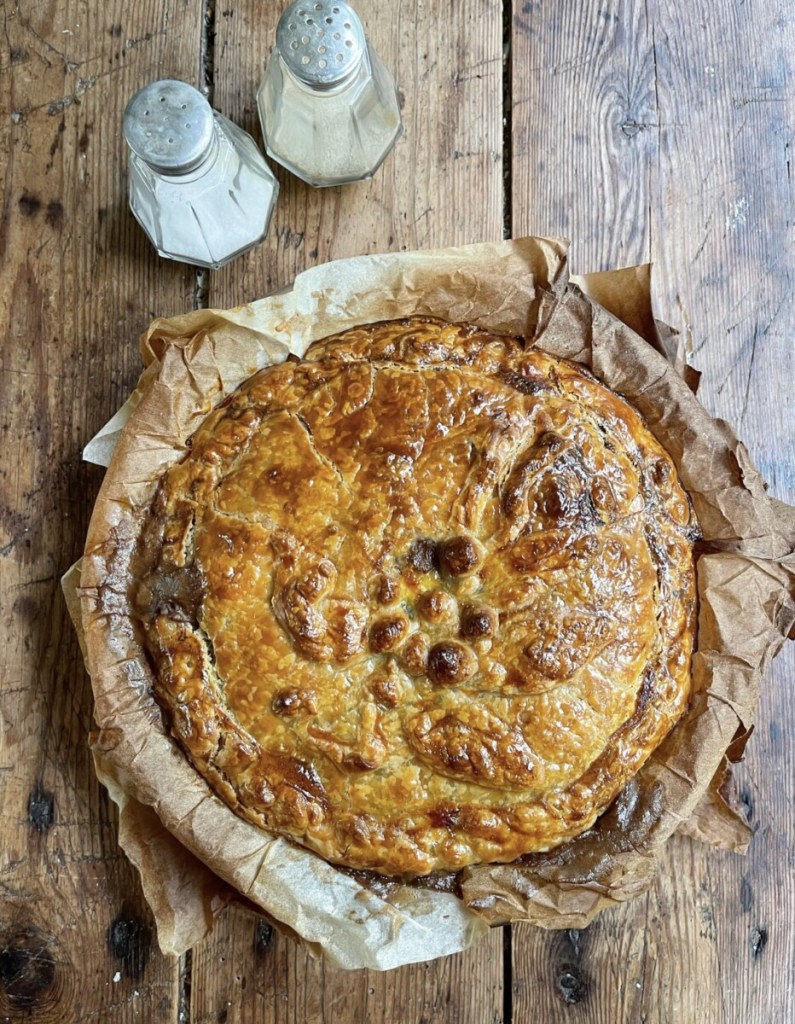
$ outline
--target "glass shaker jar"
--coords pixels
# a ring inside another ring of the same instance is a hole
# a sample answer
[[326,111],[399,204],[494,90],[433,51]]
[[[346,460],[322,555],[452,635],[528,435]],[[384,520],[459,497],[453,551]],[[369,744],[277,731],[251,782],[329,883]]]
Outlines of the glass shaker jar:
[[124,114],[124,136],[131,151],[129,165],[129,202],[132,212],[161,256],[213,269],[218,269],[265,238],[279,186],[252,137],[212,109],[200,92],[183,81],[163,80],[147,85],[130,100]]
[[269,58],[257,100],[267,155],[313,186],[331,186],[370,178],[392,149],[402,129],[394,80],[366,39],[360,19],[344,0],[297,0],[284,11],[277,28],[276,45]]

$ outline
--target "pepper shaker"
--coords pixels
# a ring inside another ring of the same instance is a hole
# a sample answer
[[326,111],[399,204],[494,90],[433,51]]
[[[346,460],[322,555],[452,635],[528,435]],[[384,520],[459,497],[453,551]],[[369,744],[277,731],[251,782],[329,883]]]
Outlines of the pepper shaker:
[[344,0],[296,0],[284,12],[277,27],[276,46],[269,57],[257,100],[267,154],[311,185],[320,187],[348,183],[371,177],[391,150],[402,130],[395,81],[367,41],[360,19]]
[[165,79],[146,86],[129,101],[124,116],[124,136],[131,151],[129,163],[129,202],[132,212],[161,256],[216,270],[261,241],[265,237],[279,185],[252,138],[212,108],[200,92],[185,82]]

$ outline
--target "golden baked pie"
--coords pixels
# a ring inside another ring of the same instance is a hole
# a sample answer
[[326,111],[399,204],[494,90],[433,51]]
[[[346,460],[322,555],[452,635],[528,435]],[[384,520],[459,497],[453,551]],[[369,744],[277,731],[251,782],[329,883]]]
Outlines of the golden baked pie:
[[416,317],[352,329],[313,345],[303,359],[259,371],[210,414],[192,437],[186,457],[163,474],[142,532],[131,596],[154,671],[155,691],[176,741],[219,796],[240,815],[341,865],[404,876],[514,859],[527,852],[547,850],[588,829],[666,736],[687,706],[695,619],[693,542],[698,529],[671,460],[632,408],[581,367],[478,327]]

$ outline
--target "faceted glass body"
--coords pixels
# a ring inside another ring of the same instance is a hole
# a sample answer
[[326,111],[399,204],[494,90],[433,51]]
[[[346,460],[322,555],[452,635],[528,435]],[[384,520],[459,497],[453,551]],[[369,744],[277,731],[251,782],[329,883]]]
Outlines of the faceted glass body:
[[369,46],[363,54],[361,62],[351,78],[337,86],[318,88],[302,83],[289,71],[276,48],[270,55],[258,96],[258,106],[266,150],[269,156],[313,186],[332,186],[370,178],[392,149],[402,129],[395,85],[391,75]]
[[278,193],[278,184],[252,137],[214,111],[214,137],[206,156],[197,167],[185,173],[167,174],[154,170],[143,160],[131,152],[129,164],[129,201],[132,212],[161,256],[213,269],[223,266],[264,238]]

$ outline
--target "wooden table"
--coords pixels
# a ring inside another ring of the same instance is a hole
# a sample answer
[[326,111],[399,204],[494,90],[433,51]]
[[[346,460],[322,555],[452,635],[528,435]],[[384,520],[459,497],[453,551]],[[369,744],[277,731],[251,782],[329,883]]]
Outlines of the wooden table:
[[121,115],[129,95],[155,77],[178,77],[205,87],[215,107],[259,137],[254,94],[282,6],[255,0],[4,1],[0,24],[0,149],[3,342],[0,381],[0,623],[0,694],[2,713],[0,857],[0,1021],[81,1022],[480,1024],[539,1022],[730,1024],[790,1022],[795,998],[794,645],[780,656],[767,677],[757,725],[742,773],[742,798],[758,831],[747,858],[716,852],[683,839],[669,843],[654,890],[633,904],[604,914],[586,930],[550,934],[525,926],[494,930],[483,944],[464,955],[384,974],[333,972],[239,909],[224,911],[213,934],[179,961],[160,955],[136,874],[117,849],[115,812],[94,777],[86,745],[92,711],[90,688],[59,589],[59,576],[79,554],[102,471],[81,461],[81,447],[125,399],[140,372],[137,337],[152,317],[204,305],[230,306],[282,287],[306,266],[343,256],[545,233],[571,236],[573,270],[586,271],[652,260],[657,314],[684,332],[703,377],[702,398],[709,409],[735,424],[779,498],[795,501],[793,170],[795,12],[789,0],[599,0],[357,2],[372,41],[399,79],[405,135],[372,183],[315,192],[281,171],[282,194],[265,244],[221,272],[208,274],[157,259],[127,209]]

